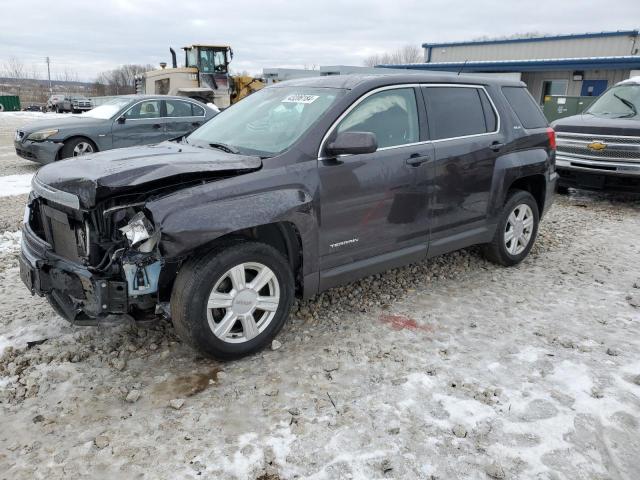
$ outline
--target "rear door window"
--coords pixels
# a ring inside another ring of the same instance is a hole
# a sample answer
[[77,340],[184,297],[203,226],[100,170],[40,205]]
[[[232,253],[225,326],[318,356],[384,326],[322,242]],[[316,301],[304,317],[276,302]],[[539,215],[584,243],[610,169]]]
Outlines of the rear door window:
[[192,103],[191,105],[192,109],[192,112],[193,116],[205,116],[205,112],[203,107],[197,105]]
[[515,114],[525,129],[530,129],[546,127],[548,123],[541,110],[525,87],[502,87],[502,91]]
[[192,103],[178,100],[166,100],[166,105],[167,117],[188,117],[192,116]]
[[369,96],[360,103],[342,120],[337,129],[337,133],[346,132],[370,132],[375,134],[379,148],[395,146],[419,142],[419,125],[417,107],[414,90],[413,88],[398,88],[380,92]]
[[[473,87],[461,87],[453,86],[449,87],[429,86],[424,89],[426,96],[427,109],[431,138],[435,140],[482,134],[495,130],[495,114],[492,109],[485,117],[485,110],[480,89]],[[490,107],[488,99],[485,99],[488,107]]]

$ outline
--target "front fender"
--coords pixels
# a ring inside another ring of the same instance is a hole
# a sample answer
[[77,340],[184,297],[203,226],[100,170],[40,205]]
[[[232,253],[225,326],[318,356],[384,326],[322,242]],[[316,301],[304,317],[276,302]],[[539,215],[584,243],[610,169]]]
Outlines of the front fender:
[[208,244],[214,240],[232,232],[267,224],[279,222],[290,222],[294,224],[301,236],[303,252],[303,269],[305,273],[317,271],[317,256],[310,253],[317,251],[317,227],[312,196],[300,189],[288,188],[217,200],[197,199],[196,194],[174,195],[171,202],[161,199],[147,203],[146,208],[151,213],[154,222],[161,233],[159,248],[165,259],[171,261],[187,256],[193,251]]

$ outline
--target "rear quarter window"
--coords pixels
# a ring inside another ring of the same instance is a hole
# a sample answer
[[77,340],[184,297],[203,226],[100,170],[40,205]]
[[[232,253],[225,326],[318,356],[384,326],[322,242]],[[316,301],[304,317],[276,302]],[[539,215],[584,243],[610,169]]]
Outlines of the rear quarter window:
[[525,87],[502,87],[502,91],[515,114],[525,129],[531,129],[540,128],[548,126],[548,122],[537,104]]

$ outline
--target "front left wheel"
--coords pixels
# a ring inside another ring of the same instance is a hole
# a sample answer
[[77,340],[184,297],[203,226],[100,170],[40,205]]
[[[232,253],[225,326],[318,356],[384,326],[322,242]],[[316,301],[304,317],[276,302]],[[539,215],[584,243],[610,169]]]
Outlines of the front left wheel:
[[209,253],[189,259],[181,268],[174,284],[171,301],[171,316],[178,335],[186,342],[207,355],[223,360],[234,360],[258,351],[268,345],[280,330],[288,317],[294,295],[294,281],[290,266],[281,253],[271,246],[256,242],[243,241],[214,249]]
[[97,151],[95,144],[91,141],[85,138],[73,138],[65,142],[60,152],[60,158],[63,159],[86,155]]

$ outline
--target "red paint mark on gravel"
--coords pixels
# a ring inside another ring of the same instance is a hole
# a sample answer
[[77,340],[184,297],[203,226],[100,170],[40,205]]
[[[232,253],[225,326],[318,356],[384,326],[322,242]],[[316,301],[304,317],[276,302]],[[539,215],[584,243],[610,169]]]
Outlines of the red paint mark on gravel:
[[413,319],[403,315],[396,315],[382,314],[379,318],[380,321],[387,324],[394,330],[403,330],[405,329],[413,331],[419,330],[428,331],[433,331],[433,327],[426,325],[420,325]]

